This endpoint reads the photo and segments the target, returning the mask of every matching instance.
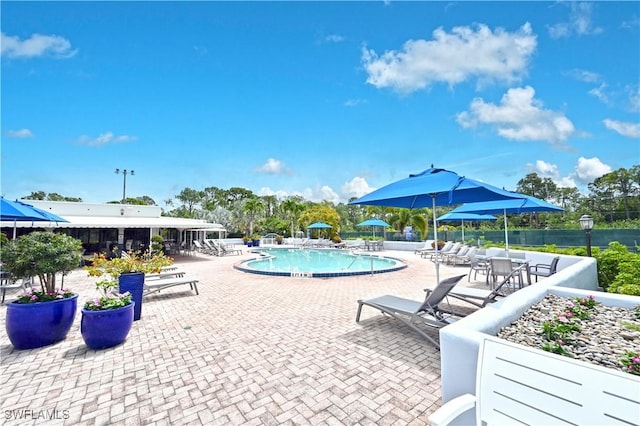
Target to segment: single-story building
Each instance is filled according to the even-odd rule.
[[[216,233],[219,238],[226,234],[226,230],[222,225],[201,220],[161,216],[162,209],[158,206],[119,204],[97,204],[78,202],[62,202],[31,200],[24,200],[24,202],[62,217],[66,222],[1,221],[1,230],[10,239],[35,230],[45,230],[55,232],[63,232],[81,240],[86,254],[107,251],[114,243],[125,250],[138,250],[148,248],[152,237],[160,235],[165,239],[165,248],[173,252],[180,250],[191,250],[192,241],[211,233]]]

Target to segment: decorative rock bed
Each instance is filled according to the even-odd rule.
[[[627,351],[640,352],[640,320],[635,309],[605,306],[599,303],[590,311],[590,318],[583,320],[574,317],[572,321],[580,325],[580,331],[571,333],[571,340],[562,346],[572,357],[601,366],[627,371],[620,361]],[[541,349],[545,343],[550,343],[543,335],[543,323],[559,313],[566,311],[567,304],[572,300],[549,294],[538,303],[530,307],[520,318],[510,325],[501,329],[497,336],[506,340],[524,345]],[[635,327],[625,327],[622,323],[632,323]]]

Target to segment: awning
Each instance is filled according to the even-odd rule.
[[[109,216],[75,216],[65,215],[66,223],[19,221],[15,222],[16,227],[21,228],[174,228],[184,230],[188,230],[192,229],[214,231],[225,231],[222,225],[214,223],[209,223],[204,220],[169,217],[135,217],[125,216],[121,217]],[[0,226],[5,227],[14,227],[14,221],[2,221]]]

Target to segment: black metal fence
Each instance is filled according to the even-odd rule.
[[[508,230],[509,245],[534,246],[555,245],[559,247],[573,247],[586,246],[586,233],[581,230]],[[611,241],[616,241],[627,246],[630,251],[640,251],[640,229],[593,229],[591,233],[591,246],[605,249]],[[464,241],[483,241],[497,243],[505,243],[504,230],[485,231],[471,230],[464,230]],[[442,240],[449,240],[462,241],[462,234],[461,230],[438,231],[438,238]],[[403,241],[407,238],[402,234],[387,232],[384,238],[388,240]],[[342,239],[362,237],[371,237],[372,233],[341,233]],[[423,240],[418,232],[414,237],[414,241]],[[429,231],[426,239],[433,239],[433,232]],[[377,238],[382,238],[383,234],[377,234]]]

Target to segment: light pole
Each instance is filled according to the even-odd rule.
[[[116,168],[114,173],[118,174],[122,173],[123,175],[123,192],[122,199],[121,203],[124,204],[125,203],[126,195],[126,180],[127,174],[134,175],[134,170],[127,171],[126,169],[122,170],[118,169],[120,168]]]
[[[590,257],[592,256],[591,247],[591,240],[590,233],[593,228],[594,223],[593,218],[589,215],[586,214],[581,216],[579,220],[581,228],[585,231],[586,237],[586,244],[587,256]]]

